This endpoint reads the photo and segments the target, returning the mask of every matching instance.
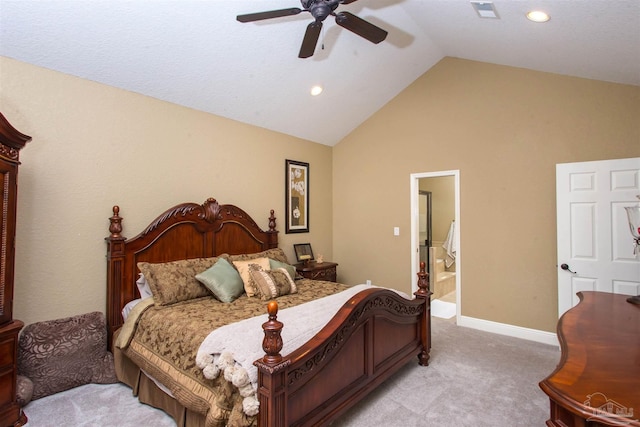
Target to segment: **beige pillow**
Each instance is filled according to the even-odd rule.
[[[163,263],[156,263],[138,262],[138,267],[146,279],[152,292],[155,304],[158,305],[166,305],[210,295],[209,290],[198,281],[195,276],[211,267],[218,259],[216,256],[211,258],[199,258],[175,261]]]
[[[248,297],[252,297],[256,295],[257,291],[249,270],[251,265],[258,266],[265,270],[269,270],[270,268],[269,258],[264,257],[262,258],[258,258],[246,260],[241,260],[233,261],[233,265],[235,266],[239,273],[242,279],[244,286],[245,291]]]
[[[263,300],[269,300],[279,296],[297,293],[297,289],[295,283],[285,268],[278,268],[270,271],[266,271],[254,264],[249,267],[250,275],[255,285],[257,295]]]

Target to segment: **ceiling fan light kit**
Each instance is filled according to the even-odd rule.
[[[301,58],[307,58],[313,55],[320,35],[324,20],[329,16],[334,16],[337,24],[342,27],[366,39],[373,43],[377,44],[385,40],[388,32],[348,12],[335,12],[339,5],[352,3],[357,0],[301,0],[302,9],[298,8],[289,8],[269,11],[238,15],[237,20],[243,23],[252,22],[267,19],[296,15],[302,12],[309,12],[314,19],[307,27],[298,56]]]

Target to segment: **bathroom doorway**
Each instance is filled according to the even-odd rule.
[[[461,312],[461,287],[460,283],[461,261],[459,246],[460,233],[459,208],[459,170],[415,174],[411,174],[412,232],[412,264],[416,275],[419,262],[425,262],[429,276],[430,289],[432,293],[432,312],[439,317],[459,319]]]

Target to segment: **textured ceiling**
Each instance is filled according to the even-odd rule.
[[[312,19],[308,13],[253,23],[237,23],[235,15],[301,6],[298,0],[227,1],[217,0],[61,0],[0,0],[0,55],[323,144],[334,145],[446,55],[450,56],[612,82],[640,85],[640,0],[494,0],[499,19],[480,19],[468,0],[360,0],[340,7],[388,31],[388,39],[376,45],[336,25],[332,17],[327,18],[315,55],[307,60],[296,57],[307,25]],[[525,19],[525,13],[534,8],[546,10],[551,16],[550,22],[538,25]],[[326,90],[319,96],[311,97],[308,92],[313,84],[322,84]]]

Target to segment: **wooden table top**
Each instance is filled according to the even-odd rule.
[[[623,425],[640,426],[640,332],[640,305],[635,305],[625,301],[628,296],[601,292],[581,292],[577,294],[581,300],[578,305],[566,312],[558,322],[558,335],[562,351],[560,363],[554,372],[539,384],[549,397],[571,411],[586,418],[599,416],[606,421],[612,421]]]

